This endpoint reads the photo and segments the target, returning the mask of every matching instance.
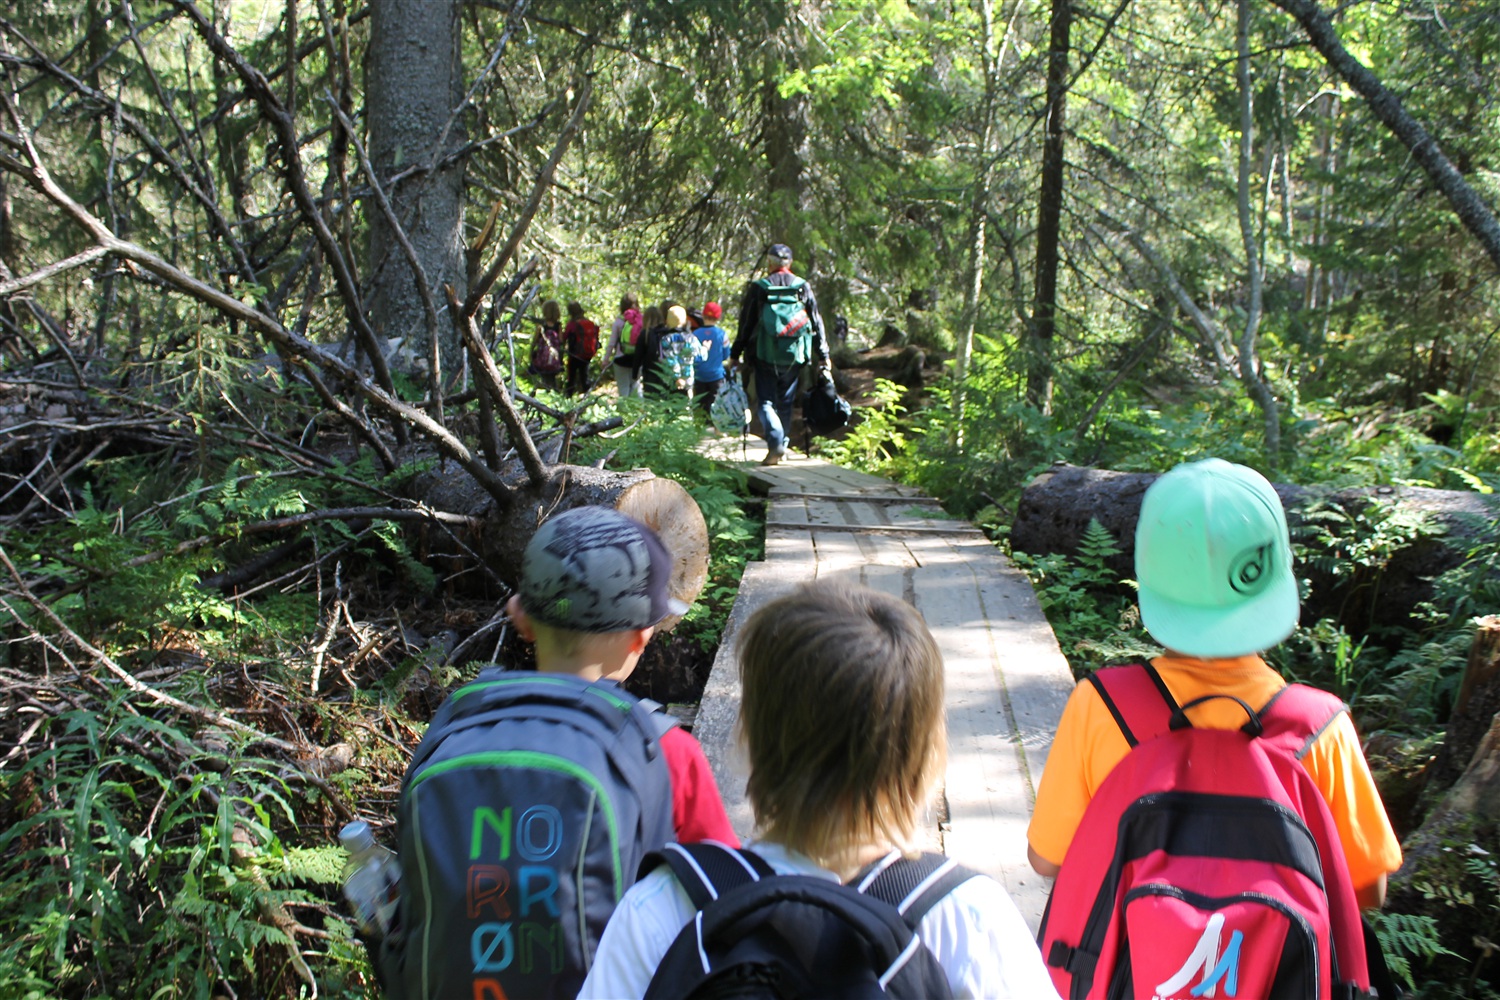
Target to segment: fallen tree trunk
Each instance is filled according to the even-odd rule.
[[[1464,558],[1463,547],[1446,544],[1439,535],[1462,539],[1475,537],[1500,516],[1500,502],[1476,493],[1409,487],[1364,487],[1334,491],[1288,484],[1275,484],[1295,539],[1301,541],[1311,513],[1330,508],[1354,518],[1372,510],[1379,514],[1423,515],[1430,521],[1434,531],[1393,552],[1383,566],[1372,568],[1380,578],[1336,576],[1314,563],[1299,565],[1299,572],[1312,580],[1312,591],[1304,607],[1305,620],[1332,617],[1363,630],[1372,622],[1397,623],[1407,620],[1416,604],[1431,598],[1431,578],[1459,564]],[[1133,578],[1134,535],[1142,497],[1157,475],[1085,468],[1059,463],[1026,484],[1009,537],[1015,550],[1033,555],[1074,554],[1091,520],[1096,519],[1116,538],[1122,552],[1108,563],[1122,578]]]
[[[1462,957],[1492,950],[1493,922],[1491,916],[1494,890],[1487,877],[1476,877],[1475,867],[1486,869],[1490,858],[1500,851],[1500,715],[1494,716],[1461,777],[1403,844],[1403,865],[1390,879],[1387,908],[1396,912],[1429,915],[1438,922],[1440,940],[1453,944]],[[1469,905],[1455,905],[1467,896]]]
[[[412,493],[434,507],[475,517],[484,523],[479,538],[465,538],[507,586],[514,587],[518,581],[524,548],[543,521],[561,512],[582,506],[607,506],[642,521],[658,533],[675,562],[670,586],[671,596],[690,604],[701,591],[708,573],[709,543],[706,523],[694,499],[679,485],[644,468],[621,472],[582,466],[560,465],[550,467],[548,477],[541,485],[530,482],[524,474],[514,474],[509,482],[511,502],[503,506],[469,476],[451,465],[421,474],[412,485]],[[661,630],[673,627],[677,619],[668,619]]]

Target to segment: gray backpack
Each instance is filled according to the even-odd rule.
[[[406,773],[399,802],[399,856],[403,873],[397,926],[380,947],[380,975],[388,997],[398,998],[575,997],[608,918],[635,877],[642,858],[674,839],[670,779],[659,740],[674,722],[609,681],[590,683],[568,676],[507,672],[491,666],[449,698],[435,716]]]

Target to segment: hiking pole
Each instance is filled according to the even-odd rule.
[[[742,444],[742,462],[748,461],[747,451],[749,418],[748,407],[748,382],[749,378],[746,370],[742,368],[740,373],[742,390],[746,400],[746,409],[742,410],[740,416]]]

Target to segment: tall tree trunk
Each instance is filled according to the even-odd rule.
[[[762,93],[766,161],[767,221],[770,227],[766,242],[778,241],[790,244],[800,265],[797,269],[807,275],[815,270],[817,262],[812,248],[806,241],[805,211],[807,207],[804,177],[807,159],[808,125],[808,99],[806,93],[780,94],[780,83],[798,63],[805,39],[804,18],[816,15],[816,0],[796,0],[785,8],[786,24],[773,35],[773,44],[768,47],[768,65]]]
[[[1421,124],[1407,112],[1398,97],[1385,88],[1374,74],[1345,48],[1328,17],[1313,0],[1271,0],[1279,7],[1291,14],[1303,27],[1313,45],[1341,77],[1366,100],[1374,114],[1408,149],[1453,207],[1460,220],[1477,239],[1496,267],[1500,269],[1500,222],[1474,189],[1469,185]]]
[[[1021,8],[1020,0],[1014,0],[1005,38],[997,54],[995,47],[993,8],[990,0],[974,0],[981,22],[981,63],[984,76],[984,93],[973,187],[971,192],[968,243],[969,254],[964,286],[964,303],[955,359],[955,382],[953,399],[955,422],[954,444],[961,450],[964,446],[965,384],[971,360],[980,299],[982,295],[986,256],[988,208],[995,161],[993,150],[999,73],[1002,67],[1011,32]]]
[[[1050,414],[1053,388],[1053,342],[1057,304],[1057,282],[1061,213],[1064,184],[1064,135],[1072,8],[1072,0],[1053,0],[1051,10],[1045,136],[1039,198],[1034,303],[1031,331],[1026,395],[1027,402]]]
[[[1254,138],[1253,94],[1250,75],[1249,35],[1251,11],[1249,0],[1239,0],[1237,28],[1237,80],[1240,93],[1241,128],[1237,176],[1238,217],[1245,254],[1248,288],[1245,323],[1238,344],[1240,379],[1248,394],[1263,413],[1265,456],[1268,474],[1274,479],[1279,469],[1280,436],[1279,409],[1273,393],[1261,375],[1258,354],[1258,330],[1262,315],[1263,258],[1252,213],[1250,185]]]
[[[431,169],[464,140],[464,131],[454,112],[462,99],[459,0],[373,0],[370,6],[370,38],[366,65],[369,153],[375,171],[431,289],[451,284],[462,300],[467,289],[463,234],[463,166]],[[434,324],[424,301],[416,271],[384,215],[372,202],[366,212],[370,223],[369,259],[371,288],[368,300],[373,327],[384,338],[404,337],[415,355],[430,358],[431,337],[436,340],[443,370],[456,370],[461,350],[450,323]]]

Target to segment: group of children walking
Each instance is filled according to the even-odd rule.
[[[388,995],[489,1000],[534,996],[619,998],[698,995],[1090,997],[1341,996],[1369,990],[1374,957],[1350,946],[1349,914],[1381,904],[1386,877],[1402,860],[1345,707],[1320,692],[1288,685],[1258,656],[1296,627],[1298,598],[1284,513],[1271,484],[1247,468],[1213,460],[1177,467],[1146,492],[1134,550],[1144,625],[1168,650],[1151,664],[1101,670],[1070,697],[1040,784],[1026,850],[1037,871],[1058,878],[1040,949],[1004,888],[992,879],[920,850],[923,818],[940,786],[946,754],[943,656],[920,615],[904,601],[858,587],[809,582],[756,610],[739,634],[740,734],[755,839],[740,847],[699,744],[657,709],[621,689],[657,628],[686,609],[668,593],[672,559],[652,529],[614,510],[584,507],[549,516],[526,548],[519,590],[506,606],[516,630],[536,647],[536,675],[489,671],[455,693],[428,731],[403,784],[399,829],[405,879],[397,925],[380,946],[378,967]],[[1267,761],[1241,788],[1215,787],[1215,768],[1195,767],[1174,740],[1205,761]],[[1270,798],[1285,831],[1253,826],[1245,796]],[[1291,870],[1314,870],[1286,902]],[[1154,792],[1130,800],[1144,767]],[[1198,893],[1205,871],[1229,885]],[[1140,720],[1148,703],[1159,707],[1160,726]]]
[[[682,305],[669,301],[642,309],[634,293],[623,295],[600,360],[599,377],[611,370],[620,398],[681,392],[689,395],[707,412],[724,384],[730,348],[727,332],[718,326],[723,307],[711,300],[700,307]],[[561,306],[550,299],[543,304],[539,329],[533,339],[528,371],[539,383],[556,390],[559,375],[566,371],[565,393],[571,397],[592,388],[590,369],[600,350],[600,330],[577,301],[568,303],[568,323],[563,325]]]

